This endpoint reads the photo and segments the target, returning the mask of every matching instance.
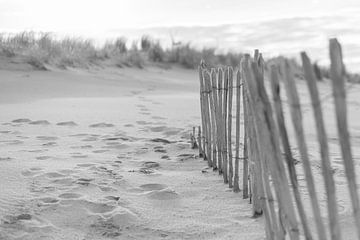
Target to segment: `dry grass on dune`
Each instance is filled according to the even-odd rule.
[[[101,46],[96,46],[92,40],[72,37],[58,38],[54,35],[50,33],[32,32],[21,32],[16,34],[0,33],[0,58],[11,63],[24,63],[36,70],[47,70],[48,66],[58,67],[64,69],[69,67],[78,68],[88,68],[92,66],[108,66],[145,68],[145,66],[152,65],[168,68],[175,64],[185,68],[196,69],[203,58],[210,67],[219,66],[238,66],[242,54],[229,52],[222,54],[216,53],[216,48],[205,48],[201,50],[192,47],[190,43],[181,44],[177,44],[170,48],[165,49],[158,41],[148,36],[144,36],[138,41],[131,42],[130,48],[126,38],[120,37],[111,41],[107,41]],[[313,67],[318,78],[320,80],[329,78],[329,69],[319,66],[315,63]],[[290,60],[293,68],[298,78],[303,78],[303,74],[301,66],[294,60]],[[356,74],[348,74],[349,81],[356,82],[360,82],[360,75]],[[267,60],[267,65],[275,64],[279,62],[279,58],[285,58],[281,56],[280,57]]]
[[[53,34],[47,33],[25,32],[14,34],[10,34],[4,33],[0,34],[0,57],[5,58],[17,58],[39,70],[45,70],[47,65],[63,68],[70,67],[88,67],[92,65],[101,65],[109,62],[119,67],[135,67],[142,68],[147,65],[152,64],[163,65],[178,64],[186,68],[196,68],[201,59],[204,58],[210,63],[214,65],[237,65],[240,54],[234,54],[230,53],[222,55],[216,54],[213,48],[199,50],[191,47],[190,43],[182,45],[175,46],[169,49],[164,49],[159,42],[147,36],[143,36],[139,41],[135,41],[128,47],[126,38],[118,38],[112,41],[108,41],[100,47],[95,46],[94,42],[90,39],[76,38],[66,38],[58,39]]]

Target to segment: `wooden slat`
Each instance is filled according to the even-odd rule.
[[[211,142],[212,144],[211,124],[211,120],[210,109],[211,109],[209,97],[210,97],[210,88],[211,74],[206,70],[204,74],[203,81],[204,79],[204,87],[205,93],[204,97],[205,117],[205,129],[207,133],[206,134],[207,138],[206,139],[206,152],[208,164],[209,167],[212,167],[212,149]]]
[[[329,155],[327,136],[325,128],[320,100],[317,86],[316,77],[313,71],[312,66],[308,58],[305,53],[301,53],[302,58],[305,78],[307,83],[310,94],[316,126],[318,141],[320,146],[320,150],[322,167],[322,171],[325,183],[325,188],[327,196],[328,202],[327,206],[328,210],[329,221],[330,225],[331,239],[336,240],[341,239],[340,226],[339,228],[338,216],[337,203],[336,198],[335,187]],[[288,86],[293,88],[294,84]],[[286,64],[290,67],[288,63]]]
[[[241,90],[240,86],[241,82],[241,72],[238,70],[236,74],[236,127],[235,132],[236,130],[235,143],[235,161],[234,180],[233,192],[238,192],[240,191],[239,184],[239,170],[240,146],[240,103],[241,97],[240,99]]]
[[[351,147],[350,136],[348,129],[347,110],[346,100],[345,81],[344,77],[345,71],[342,56],[342,52],[341,47],[337,40],[338,39],[330,39],[330,57],[331,63],[330,74],[332,82],[333,88],[333,92],[335,104],[336,116],[339,139],[345,170],[346,175],[353,209],[353,213],[355,220],[358,237],[360,240],[360,218],[359,199],[356,182],[355,165],[354,165]]]
[[[271,85],[275,114],[277,120],[277,124],[280,134],[283,150],[285,153],[285,158],[287,163],[290,180],[292,185],[293,191],[294,196],[300,218],[306,239],[310,240],[313,239],[312,235],[309,228],[305,211],[301,198],[295,165],[293,158],[289,141],[284,117],[282,104],[280,94],[280,88],[279,79],[277,74],[277,70],[275,66],[271,66]],[[291,76],[294,74],[287,72],[285,76]],[[287,68],[286,71],[289,71]]]
[[[267,154],[265,161],[268,162],[271,177],[274,182],[274,187],[281,211],[281,218],[283,221],[291,239],[299,239],[299,231],[294,208],[292,201],[291,194],[286,175],[279,146],[279,138],[273,118],[272,109],[264,86],[261,77],[258,67],[258,63],[251,63],[251,68],[245,64],[244,72],[249,83],[250,96],[254,97],[258,96],[259,102],[253,101],[258,104],[258,108],[255,112],[260,121],[264,126],[260,132],[262,136],[261,138],[262,144],[260,145]]]
[[[229,68],[229,83],[228,88],[229,86],[228,95],[228,142],[227,140],[228,148],[228,154],[229,170],[229,174],[228,178],[229,182],[229,188],[232,188],[233,186],[233,163],[232,144],[232,111],[233,91],[233,69],[231,68]]]
[[[222,154],[223,158],[223,179],[225,184],[229,183],[228,182],[228,152],[227,147],[228,149],[227,140],[227,105],[228,101],[227,98],[228,92],[229,72],[229,68],[225,67],[225,75],[223,84],[222,89],[223,94],[222,105],[223,103],[222,111],[223,139],[222,138],[223,150]]]

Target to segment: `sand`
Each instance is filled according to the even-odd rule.
[[[206,162],[197,157],[197,150],[190,150],[189,135],[192,127],[200,124],[198,72],[175,68],[168,70],[149,68],[142,70],[127,68],[100,68],[87,70],[80,69],[42,71],[16,70],[0,70],[0,239],[184,239],[264,239],[263,218],[251,218],[251,205],[238,194],[234,193],[224,185],[219,174],[207,168]],[[328,136],[330,152],[336,185],[338,206],[344,239],[354,239],[356,233],[351,215],[351,208],[339,145],[329,82],[319,83]],[[305,82],[299,79],[298,84],[302,104],[307,143],[319,194],[320,205],[325,219],[326,198],[324,193],[319,151],[310,103]],[[349,121],[356,172],[359,172],[360,148],[360,85],[351,85],[348,90]],[[302,166],[300,161],[296,166],[300,187],[308,214],[309,221],[313,222]],[[300,160],[293,132],[289,131],[294,158]],[[285,97],[283,96],[288,128],[292,129]]]
[[[197,157],[197,151],[190,149],[189,136],[192,126],[197,126],[200,121],[198,94],[198,81],[196,71],[177,69],[165,70],[157,68],[139,69],[100,68],[87,70],[76,69],[43,71],[15,70],[0,70],[0,239],[87,239],[264,239],[263,219],[251,218],[251,205],[224,185],[218,173],[206,168],[206,162]]]

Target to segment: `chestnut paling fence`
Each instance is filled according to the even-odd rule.
[[[199,67],[201,115],[201,127],[198,132],[199,154],[207,161],[209,166],[221,174],[225,183],[236,192],[240,191],[239,178],[242,178],[242,198],[249,198],[254,216],[264,215],[265,221],[266,239],[274,239],[341,239],[341,233],[335,187],[329,152],[327,137],[316,78],[311,62],[305,52],[301,53],[302,65],[311,100],[321,158],[322,175],[324,182],[327,207],[321,211],[319,197],[308,152],[305,136],[300,101],[292,68],[287,60],[278,65],[269,66],[265,72],[265,63],[260,52],[256,49],[254,56],[246,55],[242,58],[238,70],[230,67],[207,68],[203,60]],[[347,182],[352,204],[352,210],[358,238],[360,240],[360,220],[359,201],[356,184],[356,178],[347,123],[347,112],[345,82],[345,72],[340,45],[336,39],[330,39],[329,44],[331,65],[330,70],[339,140]],[[306,210],[299,186],[297,174],[285,123],[284,111],[280,95],[280,79],[282,80],[289,104],[290,116],[299,152],[311,208]],[[269,74],[270,88],[265,88],[264,74]],[[313,219],[310,224],[309,217],[310,213]]]

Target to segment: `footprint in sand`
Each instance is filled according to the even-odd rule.
[[[124,149],[129,148],[129,145],[117,143],[113,143],[115,144],[107,144],[106,146],[102,146],[102,148],[111,149],[116,149],[120,150]]]
[[[49,150],[47,149],[37,149],[35,150],[27,150],[27,152],[36,153],[45,152]]]
[[[38,172],[36,172],[28,170],[25,170],[21,172],[22,175],[26,177],[31,177],[38,174]]]
[[[0,133],[5,134],[12,132],[9,130],[3,130],[5,131],[0,131]]]
[[[75,152],[76,153],[71,153],[71,157],[74,158],[87,158],[88,156],[81,153]]]
[[[169,140],[160,138],[156,138],[149,140],[152,142],[162,143],[166,144],[170,144],[171,142]]]
[[[91,145],[82,145],[80,146],[72,146],[69,148],[74,149],[90,149],[94,147]]]
[[[38,160],[47,160],[53,158],[50,156],[39,156],[35,158]]]
[[[48,146],[51,147],[51,146],[55,146],[58,144],[55,142],[47,142],[49,143],[45,143],[41,145],[46,147]]]
[[[88,186],[90,183],[90,182],[94,181],[94,179],[86,178],[79,178],[76,183],[84,186]]]
[[[166,189],[156,190],[148,192],[146,195],[148,198],[158,200],[171,200],[178,199],[179,197],[178,192],[177,194],[174,190],[167,188]]]
[[[59,172],[66,175],[74,174],[76,171],[72,169],[64,169],[57,171]]]
[[[16,136],[17,138],[22,139],[29,139],[31,137],[23,136]]]
[[[19,140],[11,140],[7,141],[0,141],[6,143],[8,145],[19,145],[25,143],[23,141]]]
[[[62,126],[67,126],[72,127],[77,126],[79,125],[72,121],[69,121],[65,122],[60,122],[55,125]]]
[[[41,201],[43,203],[47,204],[51,204],[58,203],[59,201],[59,199],[51,197],[43,197],[45,198],[40,198],[39,201]]]
[[[168,152],[164,149],[155,149],[154,152],[161,153],[166,153]]]
[[[49,178],[58,178],[65,177],[65,175],[55,172],[48,172],[50,173],[46,173],[43,175]]]
[[[64,193],[62,194],[61,194],[57,197],[64,199],[77,199],[82,197],[83,195],[76,193]]]
[[[89,125],[89,127],[94,128],[105,128],[114,127],[115,125],[107,123],[101,122],[103,123],[98,123]]]
[[[145,168],[156,168],[160,167],[160,164],[156,162],[150,161],[146,161],[148,162],[144,162],[143,165]]]
[[[113,201],[119,201],[120,199],[120,197],[114,196],[106,196],[105,199]]]
[[[101,191],[106,192],[115,192],[118,190],[116,189],[111,187],[105,186],[98,186]]]
[[[58,140],[58,137],[52,136],[37,136],[36,138],[39,140],[47,141],[51,141]]]
[[[38,121],[33,121],[29,122],[29,124],[34,125],[51,125],[49,124],[51,123],[46,120],[36,120]]]
[[[142,125],[146,125],[151,124],[151,122],[143,121],[136,121],[137,124]]]
[[[91,151],[94,153],[104,153],[109,151],[111,150],[107,150],[106,149],[102,150],[97,150]]]
[[[41,172],[42,170],[42,168],[36,167],[32,167],[34,168],[29,168],[31,169],[23,171],[20,173],[24,176],[33,176]]]
[[[196,158],[196,154],[191,154],[192,153],[188,154],[180,154],[177,156],[179,161],[183,161],[191,159],[195,159]]]
[[[13,123],[26,123],[33,122],[29,119],[25,118],[19,118],[21,119],[16,119],[11,122]]]
[[[13,159],[10,157],[0,157],[0,162],[3,161],[10,161]]]
[[[85,206],[90,212],[95,213],[107,213],[113,211],[116,207],[116,205],[112,205],[105,203],[99,203],[87,201],[84,201],[85,205]]]
[[[66,177],[68,178],[63,178],[55,179],[51,182],[58,185],[67,186],[73,186],[74,184],[74,179],[70,177]]]
[[[117,141],[118,140],[129,141],[131,140],[127,137],[107,137],[109,138],[105,138],[104,141]]]
[[[138,186],[142,189],[147,190],[145,191],[161,190],[167,188],[167,186],[163,184],[153,183],[149,183],[151,184],[145,184]]]
[[[169,129],[165,131],[164,134],[164,135],[168,137],[171,136],[178,135],[182,130],[183,132],[183,129],[175,128],[167,128]]]
[[[32,218],[32,216],[31,215],[26,213],[22,213],[22,214],[14,216],[10,215],[6,216],[5,217],[3,220],[4,223],[9,224],[14,224],[20,221],[27,220],[31,220]]]
[[[164,126],[159,126],[157,127],[152,127],[148,128],[151,130],[149,131],[156,132],[162,132],[168,127]]]
[[[166,118],[158,116],[153,116],[150,118],[154,119],[159,120],[165,120]]]
[[[39,171],[44,170],[42,168],[38,167],[34,167],[29,169],[32,171]]]
[[[75,165],[78,167],[85,168],[91,167],[96,165],[93,163],[84,163],[83,164],[79,164]]]

